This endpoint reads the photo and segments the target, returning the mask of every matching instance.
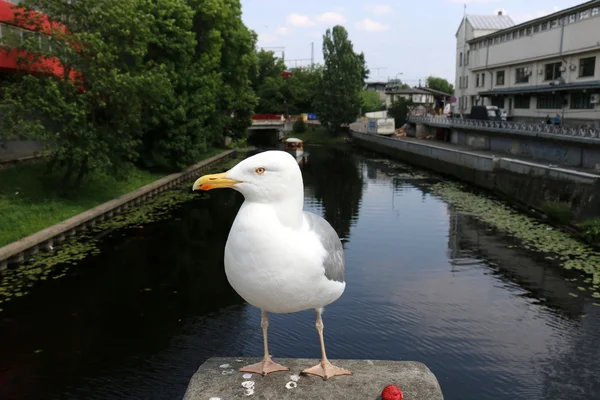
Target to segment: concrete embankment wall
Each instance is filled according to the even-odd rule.
[[[469,152],[438,145],[434,142],[420,143],[415,141],[391,138],[353,131],[350,133],[358,145],[390,156],[413,165],[432,170],[490,190],[533,208],[540,209],[544,202],[561,202],[571,205],[575,219],[583,220],[600,215],[600,180],[598,175],[546,166],[519,160]]]
[[[600,166],[600,144],[598,139],[542,133],[508,133],[479,131],[454,128],[451,133],[451,143],[479,150],[486,150],[552,163],[590,169]]]

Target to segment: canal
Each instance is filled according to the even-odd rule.
[[[474,198],[484,198],[466,187],[464,197],[472,207],[458,204],[457,190],[449,197],[441,178],[375,154],[350,148],[340,149],[325,147],[307,147],[311,159],[302,169],[305,180],[305,208],[327,218],[344,240],[347,265],[347,288],[345,294],[325,311],[324,319],[329,358],[412,360],[424,362],[437,376],[446,399],[476,400],[517,399],[590,399],[600,393],[600,307],[588,275],[559,267],[555,258],[538,251],[477,215]],[[228,285],[221,262],[228,230],[243,199],[236,192],[224,190],[201,194],[175,193],[155,219],[148,217],[120,228],[112,228],[96,238],[93,251],[77,250],[68,262],[64,257],[46,274],[9,272],[2,280],[0,311],[0,400],[49,399],[181,399],[192,374],[210,356],[260,356],[262,351],[259,310],[245,304]],[[319,350],[313,312],[271,316],[270,351],[276,357],[319,357]],[[502,210],[497,201],[488,211],[497,216]],[[536,223],[536,229],[552,232],[552,228]],[[594,254],[582,244],[578,254]]]

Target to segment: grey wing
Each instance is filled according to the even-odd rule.
[[[315,214],[308,212],[304,212],[304,217],[309,225],[309,229],[317,234],[327,253],[324,263],[325,276],[332,281],[344,282],[345,276],[345,263],[343,247],[339,237],[331,225],[323,218]]]

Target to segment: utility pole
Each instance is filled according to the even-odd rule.
[[[314,63],[314,42],[311,42],[311,67],[313,67]]]

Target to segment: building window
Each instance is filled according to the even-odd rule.
[[[1,37],[2,44],[13,46],[16,46],[20,44],[22,40],[21,31],[20,29],[14,26],[10,25],[2,24],[1,28],[2,30],[2,39]]]
[[[479,87],[480,85],[480,75],[478,74],[476,74],[476,87]]]
[[[560,22],[556,19],[557,20],[552,20],[551,23],[551,28],[555,28],[558,27],[559,23],[557,22]]]
[[[481,76],[481,86],[484,87],[485,87],[485,73],[482,73]]]
[[[544,80],[549,81],[556,79],[561,76],[561,73],[560,68],[562,64],[561,62],[556,62],[558,63],[553,63],[545,64],[545,76]]]
[[[594,55],[593,57],[581,58],[579,64],[579,77],[593,77],[595,74],[595,64],[596,58]]]
[[[574,23],[576,20],[577,19],[577,15],[576,14],[572,14],[568,16],[568,22],[570,23]]]
[[[591,93],[576,92],[571,94],[570,107],[572,109],[594,109],[594,104],[591,103]]]
[[[600,7],[594,7],[591,11],[591,15],[593,16],[597,16],[600,12]]]
[[[517,109],[529,109],[530,107],[530,96],[520,96],[520,95],[514,97],[514,108]]]
[[[467,50],[466,56],[465,65],[469,65],[470,51],[471,50]]]
[[[525,30],[524,28],[519,31],[519,36],[521,37],[525,36]]]
[[[555,94],[550,94],[548,95],[539,95],[537,98],[537,109],[561,109],[563,104],[563,100],[561,95]]]
[[[516,68],[515,72],[515,83],[517,84],[524,83],[528,83],[529,81],[529,77],[527,68],[523,67],[519,68]]]
[[[468,78],[470,77],[466,76],[465,79],[465,88],[468,88]]]
[[[548,29],[548,22],[545,22],[541,24],[541,30],[544,31]]]
[[[463,64],[463,54],[464,53],[460,52],[459,61],[459,66],[462,66]]]
[[[590,16],[589,13],[590,15],[590,10],[586,10],[581,12],[580,11],[579,18],[582,19],[586,19]]]
[[[506,41],[506,35],[501,35],[500,37],[500,41],[501,43]]]
[[[503,86],[505,83],[505,72],[504,70],[502,71],[497,71],[496,74],[496,85],[499,86]]]
[[[531,35],[533,31],[533,27],[529,27],[526,29],[527,35]]]
[[[536,33],[540,31],[540,25],[535,25],[533,28],[533,32]]]

